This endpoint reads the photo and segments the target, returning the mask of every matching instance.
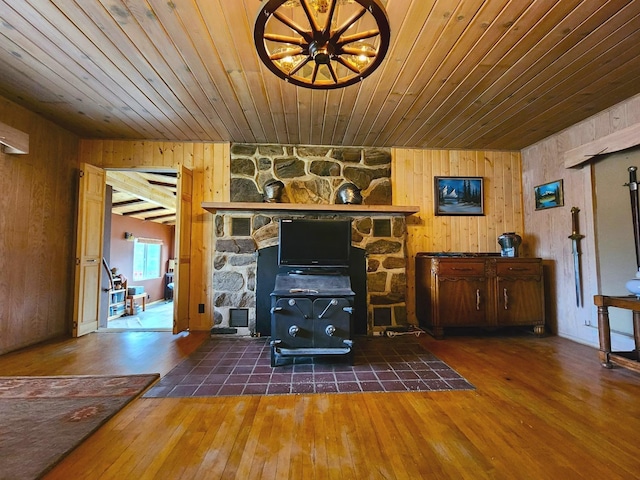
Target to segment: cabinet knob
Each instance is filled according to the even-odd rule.
[[[504,309],[507,310],[508,310],[508,293],[507,288],[505,288],[503,289],[504,303]]]
[[[477,289],[476,294],[476,308],[479,312],[480,308],[481,299],[480,294],[480,289]]]

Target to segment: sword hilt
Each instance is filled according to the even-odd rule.
[[[624,185],[629,187],[631,191],[637,191],[638,189],[637,176],[636,178],[637,167],[633,166],[629,166],[631,167],[628,167],[629,177],[629,183]]]
[[[580,210],[578,207],[572,207],[571,211],[572,219],[572,233],[570,237],[569,238],[573,239],[574,237],[577,239],[584,238],[584,236],[579,234],[578,231],[578,214]]]

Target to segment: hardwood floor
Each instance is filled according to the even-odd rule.
[[[259,479],[560,479],[636,479],[640,470],[640,451],[637,440],[640,429],[640,375],[621,369],[606,370],[598,364],[597,350],[556,337],[539,338],[518,333],[483,336],[450,336],[441,341],[421,336],[426,347],[475,385],[475,391],[355,394],[331,394],[175,399],[136,399],[63,460],[45,478],[120,479]],[[33,375],[167,372],[201,343],[205,333],[174,336],[166,332],[95,333],[79,339],[58,341],[0,357],[0,375]]]

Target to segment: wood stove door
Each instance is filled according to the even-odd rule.
[[[339,298],[318,298],[313,303],[313,329],[314,347],[319,348],[345,348],[344,340],[351,340],[352,322],[352,318],[350,312],[351,303],[348,298],[341,297]]]
[[[272,310],[272,339],[281,341],[280,348],[309,348],[313,346],[313,307],[311,299],[305,298],[285,298],[278,298]]]

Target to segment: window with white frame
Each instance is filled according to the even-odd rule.
[[[162,240],[139,238],[134,243],[133,268],[133,280],[135,281],[158,278],[161,276]]]

